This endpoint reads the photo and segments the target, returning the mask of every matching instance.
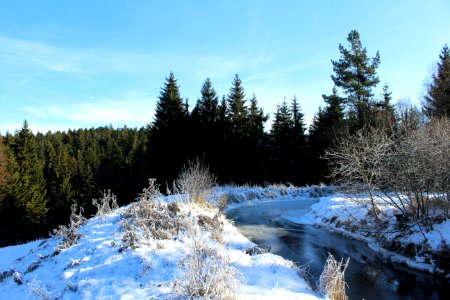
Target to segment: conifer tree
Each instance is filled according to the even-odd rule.
[[[301,109],[300,105],[296,96],[294,95],[291,105],[292,120],[293,134],[293,140],[295,144],[299,147],[304,146],[305,140],[305,130],[306,132],[304,121],[304,115],[301,111]]]
[[[201,123],[207,126],[214,124],[218,122],[219,114],[219,102],[217,94],[213,87],[211,82],[209,78],[207,78],[202,87],[201,92],[201,98],[198,99],[195,107],[192,112],[192,118]]]
[[[48,139],[45,141],[46,163],[44,169],[44,173],[47,185],[47,189],[49,213],[48,213],[50,221],[56,224],[64,222],[70,214],[70,207],[76,201],[75,192],[72,184],[75,171],[74,159],[69,156],[67,146],[63,145],[61,141],[57,141],[55,145]]]
[[[9,184],[10,182],[10,174],[8,169],[9,167],[9,159],[7,154],[7,150],[3,142],[3,139],[0,135],[0,209],[1,211],[3,205],[3,201],[7,193]]]
[[[281,104],[278,104],[275,114],[274,119],[271,130],[272,139],[274,140],[276,144],[287,144],[291,136],[292,122],[292,117],[291,112],[287,103],[286,99],[284,99]]]
[[[219,99],[215,90],[209,78],[207,78],[203,84],[201,90],[201,96],[198,100],[191,114],[192,138],[192,147],[194,156],[202,159],[204,163],[208,164],[212,171],[215,172],[217,167],[217,163],[220,158],[219,155],[221,144],[221,140],[220,131],[221,127],[220,122]]]
[[[240,79],[238,75],[236,74],[229,92],[227,100],[228,102],[228,118],[230,122],[232,132],[239,138],[244,137],[245,135],[246,127],[248,119],[248,109],[246,105],[245,92]]]
[[[383,128],[388,132],[393,133],[395,129],[396,121],[395,111],[394,107],[391,102],[392,98],[392,93],[389,89],[388,83],[385,83],[381,94],[381,98],[374,106],[372,115],[373,115],[372,125],[376,127]]]
[[[19,169],[19,180],[14,189],[15,207],[23,212],[22,225],[29,226],[39,226],[44,224],[47,212],[46,201],[46,186],[43,174],[43,167],[42,163],[38,158],[36,146],[36,141],[35,137],[29,128],[27,121],[24,121],[23,126],[14,139],[13,149],[14,157]]]
[[[423,100],[423,109],[425,113],[429,118],[436,117],[444,116],[450,119],[450,50],[446,44],[441,51],[437,65],[437,70],[432,76],[432,80],[428,87],[427,92]]]
[[[178,85],[173,73],[171,72],[164,85],[159,96],[156,108],[154,121],[151,128],[151,135],[149,139],[150,163],[148,167],[149,175],[163,181],[163,183],[170,183],[174,180],[182,166],[188,159],[190,155],[188,129],[188,112],[180,94]]]
[[[341,54],[341,58],[337,61],[332,61],[334,74],[331,77],[335,85],[342,89],[346,97],[344,102],[351,120],[357,128],[361,128],[369,122],[370,116],[370,99],[373,95],[371,90],[379,83],[379,79],[376,73],[376,71],[380,63],[380,56],[378,51],[372,59],[368,57],[366,48],[362,46],[359,33],[353,29],[348,35],[347,40],[351,48],[347,49],[340,43],[339,50]]]
[[[251,99],[250,98],[250,103],[248,121],[249,125],[248,128],[250,139],[255,140],[259,139],[263,135],[264,131],[264,123],[269,119],[269,115],[265,114],[262,108],[258,106],[257,98],[254,93]]]
[[[311,175],[313,181],[324,181],[326,173],[326,165],[325,161],[320,159],[320,158],[328,148],[332,146],[335,140],[340,134],[340,132],[345,123],[342,102],[342,98],[340,98],[335,87],[334,86],[331,95],[321,95],[326,105],[324,109],[320,108],[318,112],[315,116],[309,130],[309,142],[312,156],[311,163],[316,167],[311,169]]]

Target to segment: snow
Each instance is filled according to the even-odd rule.
[[[193,238],[191,234],[180,234],[165,240],[142,240],[136,249],[129,248],[121,249],[123,233],[121,226],[121,213],[128,207],[123,207],[106,216],[90,218],[77,230],[84,235],[70,248],[55,252],[61,238],[55,236],[48,239],[40,240],[21,245],[0,248],[0,299],[165,299],[178,297],[174,291],[174,281],[181,276],[183,271],[179,264],[182,259],[188,255]],[[230,261],[230,266],[236,269],[240,275],[239,299],[320,299],[299,276],[292,263],[280,257],[269,253],[252,255],[246,254],[245,250],[255,245],[244,237],[232,223],[224,220],[223,246],[213,240],[205,229],[197,233],[197,238],[209,246],[223,249]],[[193,217],[200,214],[211,215],[209,210],[186,203],[180,203],[180,209]]]
[[[378,207],[380,208],[385,227],[379,227],[371,216],[367,212],[367,207],[362,203],[368,203],[369,199],[367,195],[346,195],[337,194],[328,196],[321,197],[319,202],[311,206],[307,213],[289,212],[282,217],[292,222],[303,224],[313,224],[318,225],[345,236],[367,242],[372,249],[381,253],[392,261],[406,264],[411,268],[432,273],[442,271],[437,268],[425,251],[421,253],[420,249],[428,249],[434,252],[439,251],[444,244],[450,245],[450,220],[447,220],[442,223],[434,225],[432,230],[428,232],[421,232],[418,226],[413,226],[408,233],[401,233],[395,229],[395,219],[394,215],[395,209],[381,200],[379,200]],[[389,251],[383,248],[375,237],[377,235],[382,235],[387,241],[397,241],[403,248],[413,244],[418,253],[415,257],[408,257],[395,252]]]
[[[172,299],[178,296],[174,289],[174,282],[183,275],[184,270],[180,266],[180,262],[189,255],[189,249],[194,239],[199,240],[206,245],[224,252],[231,267],[237,271],[240,285],[237,293],[238,299],[320,299],[299,276],[293,263],[271,253],[249,255],[245,251],[256,246],[240,233],[232,223],[224,219],[223,244],[211,239],[211,232],[197,225],[195,238],[191,232],[178,234],[165,240],[145,239],[141,234],[137,248],[121,248],[124,233],[121,224],[124,211],[130,206],[120,208],[105,216],[90,218],[77,229],[83,235],[73,246],[58,253],[54,252],[61,240],[58,236],[21,245],[0,248],[0,299],[105,299]],[[256,187],[219,187],[213,192],[217,195],[225,194],[231,204],[228,209],[246,205],[256,205],[262,210],[283,210],[282,219],[296,223],[318,225],[347,236],[367,242],[374,249],[383,253],[393,261],[402,262],[414,269],[436,271],[435,265],[419,253],[416,257],[407,257],[385,250],[361,224],[368,224],[372,222],[365,208],[355,201],[367,199],[365,195],[351,196],[333,193],[333,187],[319,186],[300,188],[282,186]],[[415,227],[409,235],[398,236],[391,232],[394,209],[385,205],[380,207],[387,219],[386,238],[398,240],[402,244],[427,245],[432,251],[438,251],[443,243],[450,244],[450,221],[435,225],[432,231],[425,233],[427,241]],[[202,215],[213,217],[215,212],[203,207],[190,204],[181,196],[172,197],[164,201],[177,200],[181,211],[195,222],[197,216]],[[305,205],[299,206],[299,200]]]

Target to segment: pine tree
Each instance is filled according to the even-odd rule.
[[[440,61],[437,64],[437,68],[436,72],[432,76],[432,80],[428,87],[427,92],[423,100],[423,109],[425,113],[429,118],[436,117],[444,116],[450,119],[450,50],[446,44],[441,51],[441,53],[439,56]]]
[[[150,176],[162,180],[163,183],[170,183],[174,180],[182,166],[187,160],[190,155],[189,143],[188,112],[180,94],[178,85],[173,73],[170,73],[170,75],[161,91],[157,104],[155,114],[155,118],[151,128],[151,135],[149,138],[150,163],[147,167]]]
[[[395,129],[396,121],[395,111],[394,107],[391,103],[392,97],[392,93],[389,89],[388,83],[385,83],[381,94],[381,98],[374,106],[372,114],[372,125],[376,127],[383,128],[389,132],[393,133]]]
[[[275,114],[274,119],[271,130],[272,139],[274,140],[276,144],[284,144],[288,143],[291,136],[292,122],[292,117],[291,112],[285,98],[282,103],[277,105],[277,108]]]
[[[202,159],[204,163],[208,164],[211,170],[215,173],[217,165],[219,159],[218,152],[220,152],[221,141],[220,132],[220,122],[219,99],[215,90],[209,78],[207,78],[201,88],[201,96],[198,100],[191,114],[192,142],[193,155],[198,158]]]
[[[309,130],[309,140],[311,156],[310,164],[315,167],[311,169],[310,175],[312,180],[317,182],[322,181],[326,181],[326,177],[327,171],[326,162],[320,158],[328,148],[332,146],[335,140],[339,135],[341,130],[344,125],[344,114],[342,104],[342,100],[339,96],[335,87],[334,86],[331,95],[321,95],[326,105],[324,109],[320,108],[318,112],[315,116]]]
[[[45,139],[45,155],[46,161],[44,171],[47,186],[47,190],[49,213],[48,211],[49,221],[55,225],[60,224],[67,220],[67,216],[70,215],[70,207],[75,201],[75,192],[72,184],[75,173],[75,167],[73,158],[69,156],[67,146],[64,146],[60,141],[56,141],[54,145],[49,139]]]
[[[291,105],[292,118],[293,134],[294,143],[299,147],[304,146],[305,140],[305,130],[306,132],[304,121],[304,115],[301,111],[301,109],[300,105],[296,96],[294,95]]]
[[[372,58],[368,58],[366,48],[362,46],[359,34],[355,29],[348,34],[347,40],[350,45],[349,49],[344,48],[340,43],[339,50],[341,54],[341,58],[337,61],[332,61],[334,74],[331,77],[335,85],[343,90],[346,96],[345,103],[350,118],[355,124],[353,125],[360,129],[369,122],[370,116],[370,105],[369,100],[373,95],[372,90],[379,82],[379,77],[375,74],[380,62],[379,52]]]
[[[202,87],[201,92],[201,98],[197,100],[196,106],[194,108],[192,112],[192,118],[203,125],[209,125],[214,124],[218,121],[219,115],[219,102],[217,94],[213,87],[211,82],[209,78],[207,78]]]
[[[10,164],[9,159],[7,154],[7,150],[3,142],[3,139],[0,135],[0,209],[1,211],[3,205],[2,204],[5,197],[7,193],[10,181],[10,176],[11,176],[8,169]]]
[[[245,94],[244,88],[242,86],[241,81],[238,75],[236,74],[231,87],[227,98],[229,110],[228,111],[228,118],[230,122],[232,133],[236,135],[236,137],[240,138],[245,137],[246,126],[248,119],[248,110],[246,105]]]
[[[278,103],[270,133],[270,148],[269,161],[271,180],[274,181],[280,181],[285,182],[291,180],[289,170],[294,161],[291,144],[292,145],[293,130],[292,113],[285,98],[280,105]]]
[[[258,106],[257,98],[254,93],[251,99],[250,98],[250,103],[248,121],[249,125],[248,128],[250,139],[255,140],[260,139],[264,132],[264,123],[269,119],[269,115],[265,114],[264,113],[263,109]]]
[[[13,149],[15,160],[19,168],[19,180],[14,189],[14,196],[16,203],[16,208],[23,212],[22,225],[29,226],[39,226],[44,224],[47,212],[46,201],[47,203],[46,192],[46,185],[43,173],[43,167],[42,163],[38,158],[36,146],[36,141],[35,137],[29,128],[27,121],[25,121],[21,130],[19,131],[14,140]]]

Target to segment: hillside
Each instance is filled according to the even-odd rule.
[[[99,204],[100,214],[86,221],[74,212],[71,219],[71,226],[60,228],[59,235],[46,239],[0,249],[0,299],[6,299],[161,299],[186,298],[199,295],[212,298],[265,299],[318,299],[298,274],[298,270],[293,263],[273,254],[253,250],[255,245],[247,239],[215,208],[209,205],[199,205],[175,196],[171,199],[166,198],[155,201],[143,199],[130,205],[109,211],[109,200]]]

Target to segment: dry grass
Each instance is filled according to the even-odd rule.
[[[339,262],[330,253],[325,263],[324,269],[319,279],[319,289],[328,299],[335,300],[347,300],[348,298],[345,291],[347,284],[345,283],[345,279],[344,275],[349,263],[349,257],[344,264],[343,259]]]
[[[180,174],[176,180],[174,184],[174,188],[177,193],[184,194],[188,197],[189,201],[201,204],[204,203],[208,203],[208,200],[211,196],[212,192],[212,188],[214,187],[216,179],[214,175],[210,173],[209,168],[203,164],[202,164],[198,158],[196,161],[189,161],[183,168]]]
[[[184,271],[183,275],[175,280],[174,285],[174,291],[181,296],[186,296],[190,299],[199,297],[206,299],[236,299],[238,286],[238,274],[236,269],[230,266],[229,259],[221,248],[212,248],[207,246],[196,238],[190,246],[190,253],[179,262],[180,268]]]

